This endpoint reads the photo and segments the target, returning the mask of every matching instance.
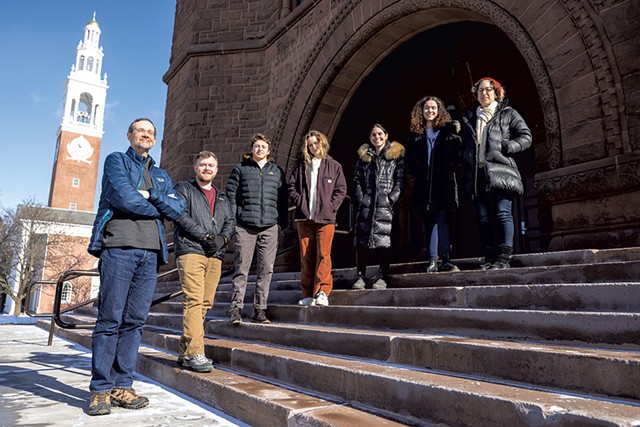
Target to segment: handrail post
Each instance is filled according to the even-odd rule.
[[[55,324],[54,315],[52,314],[50,323],[50,327],[48,339],[48,346],[52,346],[54,333],[55,329]]]

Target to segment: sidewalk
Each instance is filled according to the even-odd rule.
[[[213,408],[195,401],[148,378],[136,374],[134,387],[138,393],[149,398],[150,406],[139,410],[130,410],[113,407],[111,415],[91,417],[86,412],[89,394],[88,385],[90,378],[91,354],[84,347],[56,337],[51,347],[47,346],[48,332],[28,323],[30,319],[0,316],[0,427],[19,426],[110,426],[117,425],[130,427],[139,426],[221,426],[247,426],[239,421],[231,418]]]

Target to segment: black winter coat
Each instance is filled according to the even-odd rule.
[[[404,147],[399,143],[395,142],[387,143],[378,156],[371,144],[363,144],[358,151],[359,158],[356,164],[354,176],[355,192],[354,197],[356,208],[355,245],[370,248],[389,248],[391,244],[391,234],[394,206],[398,201],[405,186]]]
[[[474,109],[470,114],[470,119],[463,118],[464,127],[462,133],[464,147],[462,158],[466,169],[465,176],[465,191],[473,197],[477,196],[479,190],[493,191],[492,190],[502,191],[516,195],[521,195],[524,191],[523,185],[516,162],[510,155],[523,151],[530,147],[532,142],[531,132],[523,119],[515,109],[507,106],[507,100],[499,104],[493,117],[487,124],[486,163],[483,169],[478,169],[478,158],[476,134],[476,125],[477,117]],[[486,173],[487,189],[478,189],[478,172]]]
[[[230,203],[225,193],[220,191],[216,187],[216,197],[214,209],[214,216],[212,217],[208,201],[205,195],[194,178],[186,180],[175,185],[177,192],[185,201],[185,212],[174,224],[173,238],[176,255],[181,255],[189,253],[205,254],[201,244],[207,234],[224,236],[228,242],[234,234],[235,222]],[[221,247],[213,256],[219,259],[224,258],[225,248]]]
[[[430,165],[428,161],[428,143],[426,134],[411,134],[408,145],[407,162],[410,172],[415,178],[415,183],[412,198],[413,207],[457,209],[458,205],[458,188],[456,176],[456,170],[459,164],[462,142],[459,133],[459,122],[449,122],[441,127],[432,150]]]
[[[243,161],[235,166],[228,177],[226,192],[231,204],[232,210],[235,214],[237,225],[260,228],[266,228],[279,223],[283,228],[287,226],[288,200],[284,171],[274,162],[269,159],[262,169],[249,153],[243,157]]]

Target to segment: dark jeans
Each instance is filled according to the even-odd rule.
[[[429,210],[424,210],[423,214],[424,216],[425,232],[427,236],[431,236],[430,247],[430,256],[435,252],[435,245],[440,255],[448,257],[451,251],[451,229],[450,222],[451,213],[450,209],[442,208],[432,208]],[[434,233],[438,236],[434,240]],[[431,256],[432,258],[436,258],[435,256]]]
[[[501,245],[513,247],[514,231],[514,222],[512,214],[512,207],[513,195],[499,191],[480,191],[476,199],[475,204],[478,217],[481,237],[484,247],[492,247],[496,245]],[[493,226],[495,222],[499,235],[498,240],[494,239]]]
[[[157,278],[158,252],[131,248],[107,248],[102,251],[99,264],[100,282],[97,323],[93,332],[92,351],[92,378],[90,384],[90,392],[103,392],[118,388],[131,388],[143,326],[146,320],[154,294]]]

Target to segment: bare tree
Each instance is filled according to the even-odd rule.
[[[49,280],[56,279],[63,271],[81,268],[87,265],[91,257],[78,247],[78,238],[65,231],[72,227],[70,219],[72,212],[43,207],[33,200],[28,200],[14,209],[5,209],[0,216],[0,292],[4,293],[15,302],[14,314],[19,315],[22,311],[28,283],[44,279]]]

